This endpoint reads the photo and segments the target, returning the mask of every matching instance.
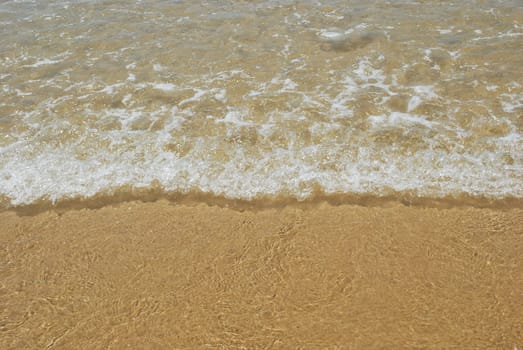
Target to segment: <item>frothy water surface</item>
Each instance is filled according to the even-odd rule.
[[[461,4],[436,1],[206,1],[45,1],[5,1],[0,4],[0,196],[10,206],[80,197],[86,198],[128,187],[136,189],[158,188],[166,192],[201,192],[236,199],[285,196],[304,200],[316,191],[332,194],[357,194],[381,196],[405,193],[432,198],[467,195],[498,199],[523,196],[523,9],[520,1],[474,1]]]

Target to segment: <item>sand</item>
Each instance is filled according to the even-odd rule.
[[[407,207],[399,204],[372,207],[322,204],[255,210],[230,209],[223,206],[182,205],[159,201],[151,203],[131,202],[94,209],[70,210],[62,212],[44,211],[30,216],[10,211],[0,212],[0,349],[420,349],[523,349],[523,208],[501,209]]]

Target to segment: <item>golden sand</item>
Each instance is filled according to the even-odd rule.
[[[320,204],[313,206],[241,211],[219,206],[188,206],[159,201],[152,203],[131,202],[97,209],[69,210],[61,214],[49,211],[30,216],[23,216],[11,211],[0,213],[0,349],[397,349],[523,349],[523,208],[505,210],[464,208],[442,209],[404,206],[372,207]]]

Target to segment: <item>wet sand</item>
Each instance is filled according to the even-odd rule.
[[[9,210],[0,214],[0,349],[386,349],[523,349],[523,209],[425,208],[394,204],[378,207],[320,204],[314,206],[256,210],[237,210],[203,204],[190,206],[160,201],[152,203],[131,202],[97,209],[71,210],[59,213],[49,211],[25,217]]]

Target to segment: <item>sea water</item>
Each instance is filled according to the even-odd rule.
[[[288,1],[266,0],[244,1],[125,1],[13,0],[0,2],[0,197],[3,207],[21,206],[43,201],[54,203],[70,199],[87,199],[119,192],[153,189],[162,193],[197,193],[233,199],[288,198],[303,200],[318,194],[387,197],[440,198],[479,197],[493,200],[523,197],[523,9],[521,0],[429,1]]]

